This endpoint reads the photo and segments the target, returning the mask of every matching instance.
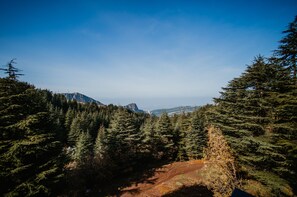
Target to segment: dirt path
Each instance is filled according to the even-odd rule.
[[[183,187],[188,187],[199,184],[200,179],[198,171],[203,167],[203,161],[199,160],[191,160],[193,161],[181,162],[176,162],[171,164],[165,165],[155,171],[153,176],[147,179],[144,183],[134,184],[132,186],[121,189],[121,196],[125,197],[136,196],[161,196],[172,192]]]

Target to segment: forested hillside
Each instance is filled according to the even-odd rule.
[[[104,106],[93,103],[85,104],[67,100],[64,95],[38,89],[28,83],[20,81],[21,73],[15,66],[15,60],[11,61],[1,69],[7,76],[0,79],[0,194],[6,196],[107,196],[114,195],[105,189],[121,178],[142,170],[146,167],[154,164],[201,159],[209,162],[207,176],[212,172],[212,181],[204,182],[216,195],[228,196],[234,187],[238,187],[256,196],[292,196],[297,194],[297,165],[297,78],[296,74],[297,42],[297,17],[289,25],[272,57],[256,56],[254,60],[239,77],[232,79],[222,91],[219,97],[214,99],[215,105],[200,106],[195,112],[169,116],[165,112],[159,117],[143,113],[136,113],[125,108],[112,105]],[[218,183],[226,173],[229,177],[223,183]],[[225,169],[224,173],[220,174],[220,168]],[[226,162],[220,161],[227,158]]]

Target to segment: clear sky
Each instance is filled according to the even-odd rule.
[[[175,1],[171,0],[120,0],[116,1],[110,0],[101,1],[73,0],[0,0],[0,64],[5,65],[11,58],[17,58],[17,67],[23,70],[25,75],[20,79],[32,83],[37,87],[49,89],[55,92],[81,92],[106,104],[111,103],[124,105],[135,101],[141,109],[151,109],[184,105],[199,105],[212,102],[212,97],[217,97],[221,88],[226,85],[228,81],[240,75],[258,53],[267,56],[271,55],[273,50],[277,48],[278,42],[282,37],[281,33],[294,18],[297,13],[297,0],[240,0],[228,1],[198,0],[194,1],[186,0]]]

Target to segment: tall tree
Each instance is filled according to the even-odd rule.
[[[123,109],[119,109],[115,114],[110,124],[110,127],[107,132],[107,140],[108,154],[115,163],[118,163],[118,166],[122,165],[122,168],[127,167],[127,165],[132,165],[127,162],[137,158],[140,149],[141,143],[141,136],[139,131],[136,126],[131,114],[127,110]]]
[[[46,101],[42,96],[42,93],[29,84],[21,82],[15,81],[16,73],[7,78],[0,78],[0,128],[1,132],[0,139],[0,193],[10,196],[19,196],[48,195],[52,194],[55,184],[61,180],[62,174],[62,164],[61,160],[62,146],[58,139],[53,118],[49,112]]]
[[[190,129],[190,123],[191,125],[190,116],[187,114],[184,113],[179,116],[179,117],[176,124],[176,128],[175,129],[178,134],[178,137],[177,142],[178,146],[177,159],[180,160],[186,160],[188,159],[187,156],[186,144],[188,133]]]
[[[271,58],[273,63],[280,66],[284,68],[280,79],[282,79],[282,85],[281,89],[278,93],[273,95],[270,100],[273,105],[275,109],[273,115],[273,125],[270,129],[273,131],[273,135],[274,143],[281,147],[281,152],[286,155],[286,166],[278,168],[280,174],[284,177],[291,182],[296,192],[297,192],[297,163],[296,165],[297,152],[297,85],[296,61],[297,55],[297,15],[294,21],[290,23],[287,30],[283,31],[285,37],[281,40],[278,48],[275,52],[275,57]],[[285,76],[290,76],[289,79],[283,77]]]
[[[100,161],[104,160],[104,157],[106,157],[106,133],[105,129],[103,125],[101,125],[99,130],[95,141],[94,152],[94,156],[95,160],[97,160],[100,164]]]
[[[153,117],[151,117],[146,120],[142,129],[143,138],[142,139],[142,149],[145,155],[156,157],[157,157],[157,151],[158,137],[154,127],[154,122]]]
[[[163,113],[159,119],[157,124],[156,131],[159,139],[158,140],[158,150],[164,158],[169,159],[171,159],[175,157],[176,151],[176,147],[173,140],[174,138],[172,126],[171,122],[168,115],[165,113]]]
[[[77,162],[78,166],[84,166],[84,165],[89,163],[92,155],[92,144],[91,137],[88,131],[86,132],[81,132],[77,141],[75,145],[75,149],[72,159]]]
[[[212,126],[207,128],[208,132],[208,138],[207,147],[205,150],[205,154],[204,158],[207,162],[205,169],[201,170],[206,183],[213,191],[215,196],[230,196],[235,187],[239,186],[238,185],[236,174],[234,158],[231,150],[226,140],[219,129]]]
[[[282,191],[281,187],[286,187],[287,182],[276,174],[283,174],[282,170],[286,169],[288,162],[286,155],[281,151],[283,147],[275,142],[273,138],[277,132],[274,128],[275,126],[275,116],[278,112],[274,110],[279,107],[271,100],[272,96],[275,100],[284,90],[283,82],[287,81],[279,76],[287,77],[282,73],[283,69],[278,65],[265,61],[264,57],[258,56],[240,77],[231,81],[221,94],[220,98],[215,99],[217,110],[213,114],[213,120],[217,126],[221,128],[235,154],[238,163],[241,168],[238,172],[244,175],[249,174],[245,177],[252,177],[268,187],[274,193],[281,195]]]
[[[201,114],[200,115],[199,111],[197,112],[192,113],[191,122],[189,129],[186,136],[185,137],[185,148],[187,156],[190,159],[195,159],[202,158],[203,156],[203,150],[206,146],[207,141],[206,130],[203,125]]]
[[[282,64],[283,65],[290,70],[290,73],[295,83],[296,86],[297,84],[297,38],[297,16],[295,16],[295,20],[288,25],[288,29],[282,32],[286,35],[285,36],[281,41],[280,39],[280,44],[277,50],[275,50],[275,54],[277,58]]]
[[[65,127],[67,131],[70,131],[70,127],[75,116],[75,111],[70,108],[67,110],[67,112],[65,116]]]
[[[78,113],[75,118],[73,120],[70,126],[70,130],[68,134],[68,143],[70,146],[74,146],[76,143],[78,139],[80,134],[83,131],[80,126],[81,119],[80,121],[80,116]]]

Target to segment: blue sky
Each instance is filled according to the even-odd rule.
[[[5,65],[11,58],[17,58],[18,68],[22,69],[25,75],[20,79],[33,83],[36,87],[49,89],[55,92],[80,92],[107,104],[111,103],[124,105],[135,101],[141,109],[151,109],[184,105],[199,105],[211,102],[213,97],[218,96],[221,89],[229,81],[243,72],[246,66],[259,54],[267,56],[271,55],[273,50],[277,48],[278,42],[282,37],[281,33],[294,18],[297,13],[297,4],[296,0],[264,1],[243,0],[231,1],[169,0],[165,1],[147,0],[90,1],[66,0],[57,1],[37,0],[0,0],[0,64]]]

